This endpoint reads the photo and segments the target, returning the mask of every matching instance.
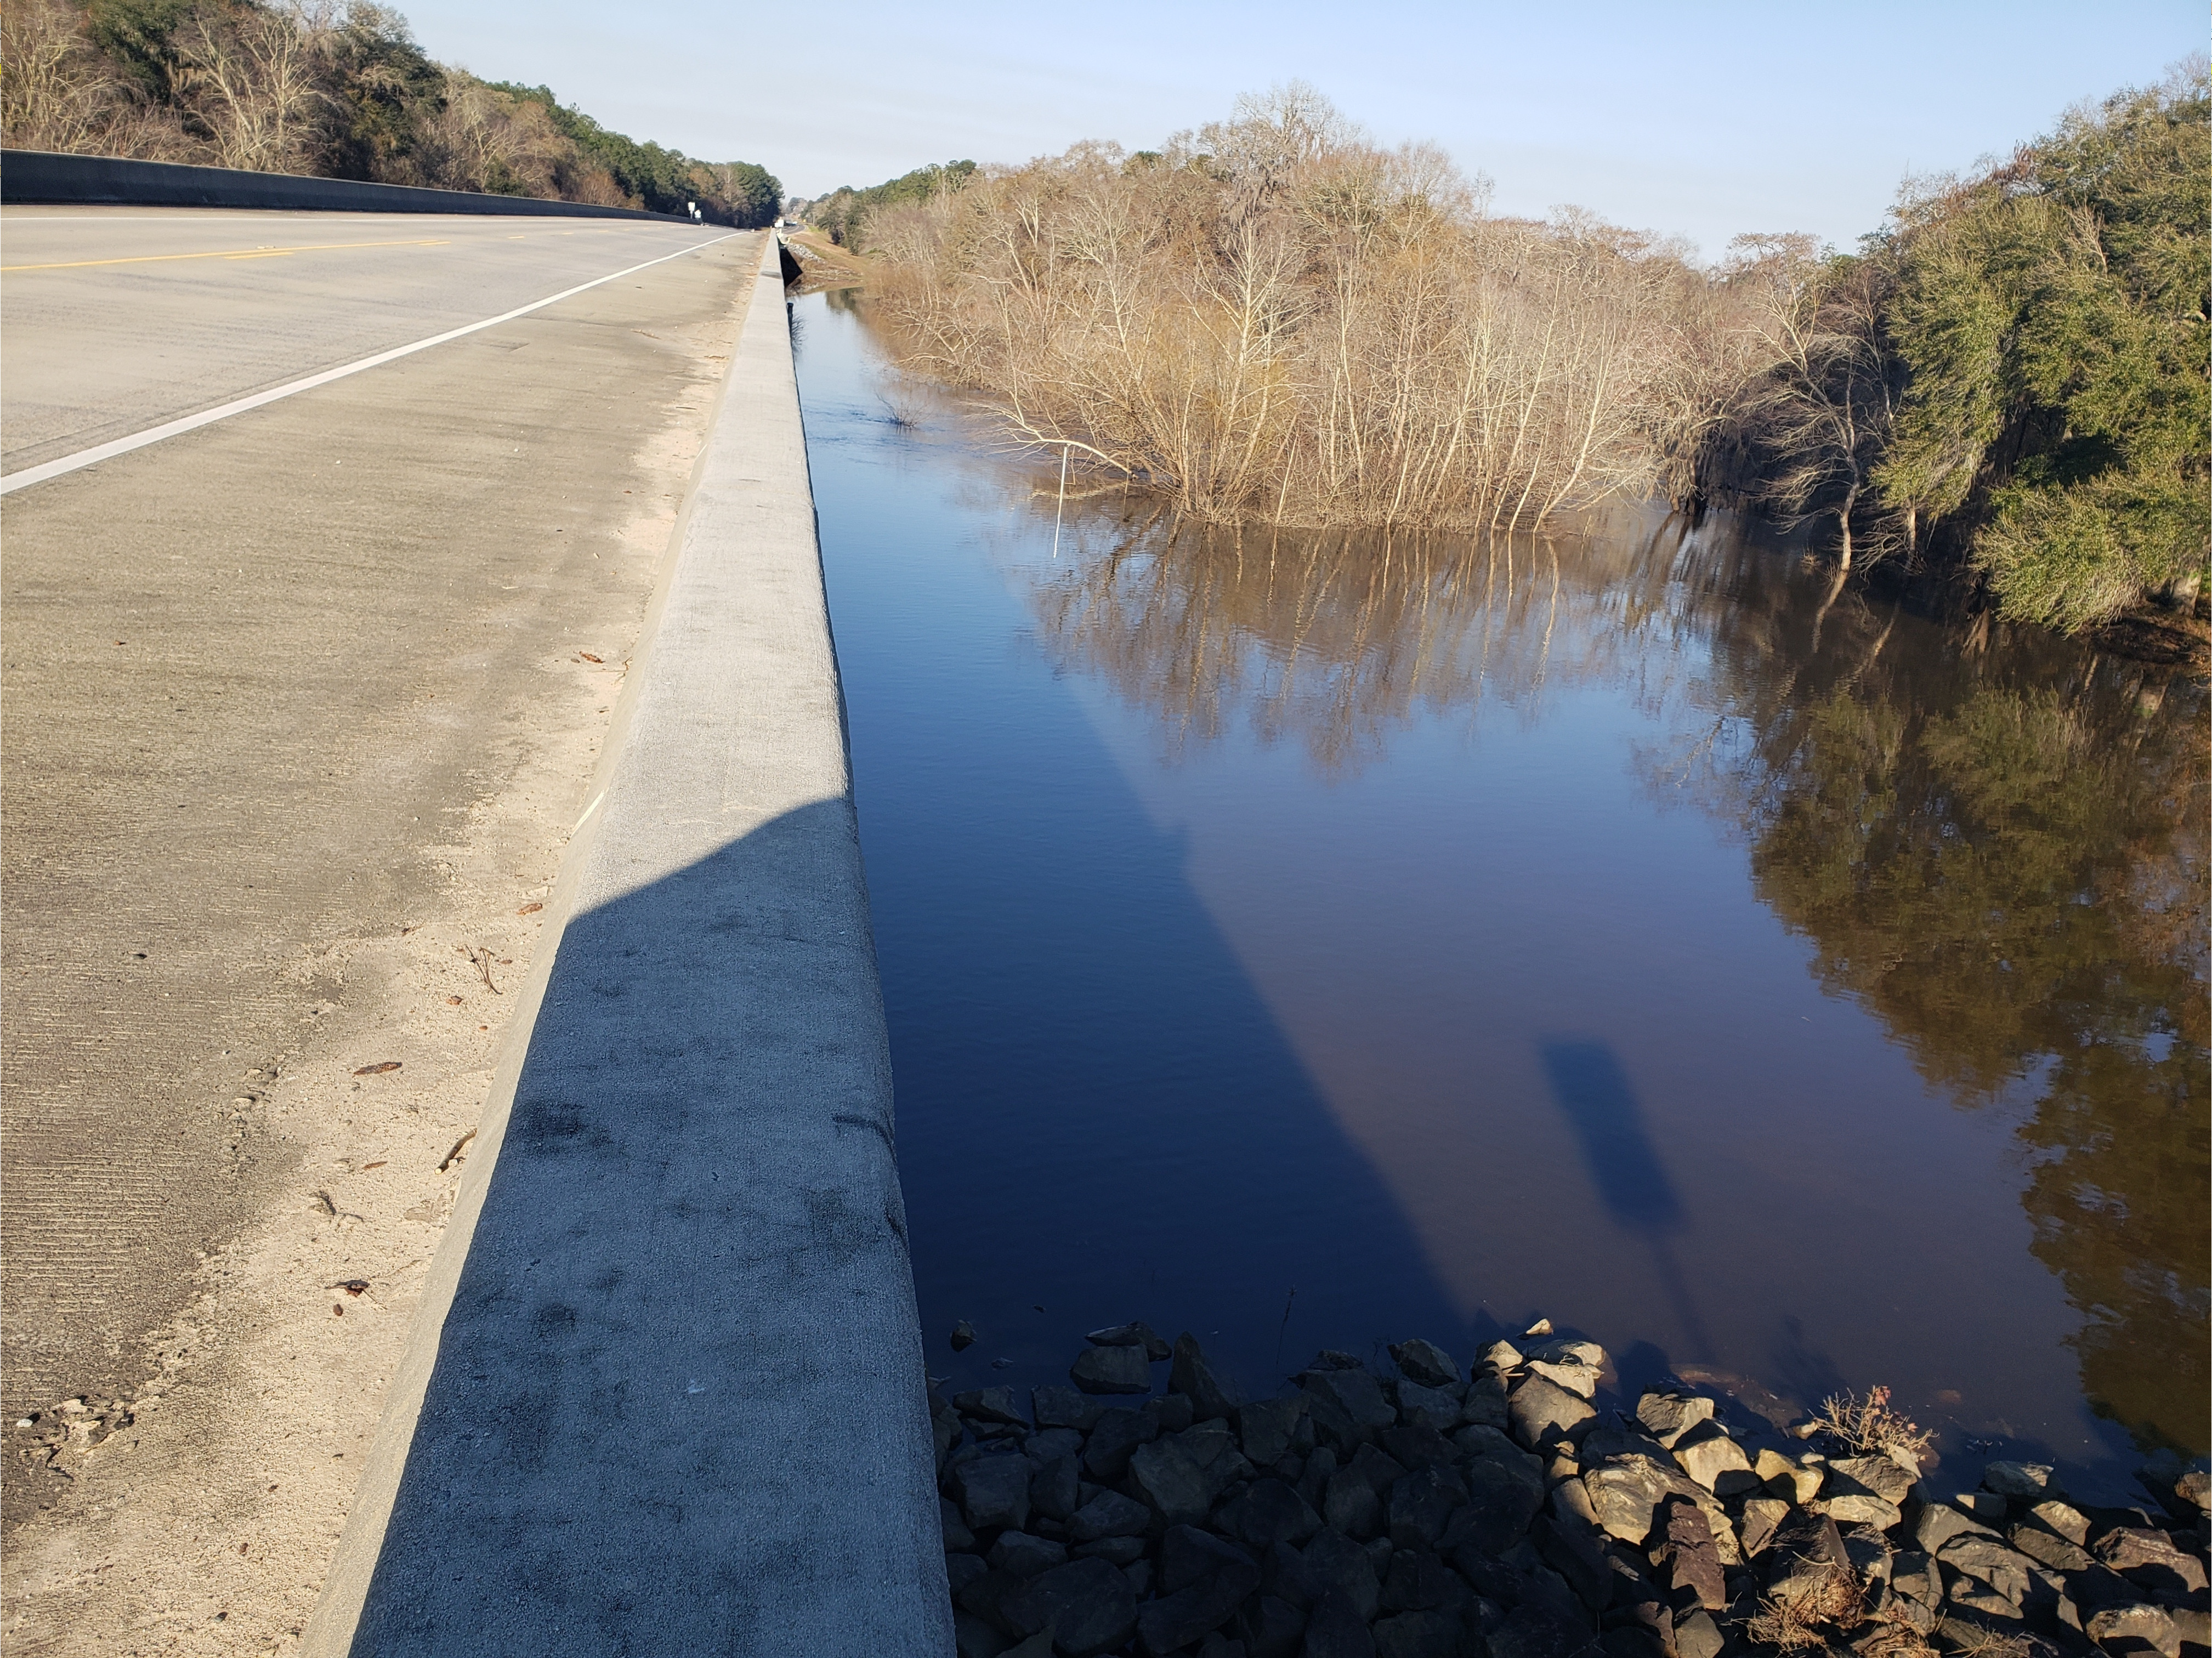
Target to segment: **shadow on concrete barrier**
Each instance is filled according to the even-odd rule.
[[[921,1348],[894,1150],[890,1062],[781,280],[772,238],[763,238],[725,389],[676,532],[676,551],[618,707],[606,762],[547,908],[568,920],[518,994],[505,1054],[302,1650],[312,1655],[585,1655],[732,1650],[942,1656],[952,1644]]]
[[[123,204],[237,209],[612,218],[690,223],[685,216],[532,198],[99,156],[9,149],[0,152],[0,203],[13,204]]]
[[[891,1114],[889,1068],[865,909],[817,898],[844,891],[857,845],[850,800],[841,798],[788,811],[702,861],[572,919],[562,938],[350,1651],[354,1655],[676,1652],[944,1653],[952,1645]]]

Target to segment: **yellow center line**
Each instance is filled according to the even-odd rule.
[[[451,238],[305,246],[295,247],[220,251],[204,252],[0,266],[0,272],[15,272],[214,258],[234,259],[268,257],[307,252],[404,246],[433,246],[450,245]]]

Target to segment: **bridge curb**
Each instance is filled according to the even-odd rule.
[[[303,1650],[312,1655],[863,1652],[940,1658],[953,1648],[923,1370],[896,1164],[889,1060],[776,240],[770,235],[647,646],[632,670],[629,719],[548,906],[565,919],[540,954]]]

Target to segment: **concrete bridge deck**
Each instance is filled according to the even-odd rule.
[[[921,1374],[892,1148],[889,1079],[774,242],[669,225],[9,209],[5,283],[5,906],[8,1412],[76,1424],[57,1450],[11,1443],[5,1636],[21,1652],[183,1640],[210,1650],[488,1651],[950,1649]],[[93,1400],[95,1431],[52,1410],[73,1393]]]

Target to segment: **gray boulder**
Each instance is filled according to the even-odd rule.
[[[1139,1445],[1151,1442],[1158,1434],[1157,1421],[1139,1411],[1117,1406],[1103,1411],[1087,1442],[1082,1460],[1085,1471],[1101,1483],[1118,1482],[1126,1473],[1131,1455]]]
[[[1022,1532],[1011,1530],[1002,1533],[991,1549],[986,1561],[991,1570],[1005,1571],[1027,1580],[1051,1568],[1066,1563],[1067,1552],[1064,1545]]]
[[[1529,1535],[1543,1561],[1568,1584],[1592,1615],[1602,1614],[1610,1604],[1613,1585],[1611,1563],[1593,1527],[1540,1514],[1532,1523]]]
[[[954,1466],[949,1475],[967,1525],[974,1531],[1024,1527],[1029,1515],[1029,1486],[1033,1468],[1026,1458],[1013,1453],[980,1456]]]
[[[1634,1546],[1642,1546],[1651,1533],[1656,1509],[1669,1494],[1680,1495],[1717,1509],[1712,1498],[1680,1473],[1648,1456],[1614,1457],[1584,1471],[1582,1482],[1599,1525],[1615,1538]]]
[[[1499,1625],[1487,1635],[1487,1658],[1593,1658],[1601,1651],[1595,1636],[1572,1617],[1536,1601],[1525,1600],[1512,1608]]]
[[[1747,1558],[1756,1557],[1766,1546],[1791,1510],[1791,1504],[1779,1497],[1757,1497],[1746,1500],[1740,1525],[1741,1550]]]
[[[1952,1505],[1938,1503],[1924,1503],[1914,1524],[1913,1539],[1918,1548],[1932,1555],[1940,1552],[1943,1546],[1956,1535],[1972,1534],[1995,1540],[1996,1533]]]
[[[2052,1499],[2031,1507],[2029,1517],[2046,1529],[2078,1546],[2087,1545],[2092,1523],[2088,1517],[2063,1501]]]
[[[1596,1368],[1575,1362],[1559,1363],[1531,1359],[1525,1367],[1532,1376],[1539,1376],[1583,1400],[1593,1399],[1599,1385],[1600,1373]]]
[[[1509,1397],[1509,1415],[1512,1433],[1522,1444],[1533,1448],[1570,1437],[1575,1430],[1595,1417],[1595,1412],[1586,1400],[1540,1376],[1531,1375],[1522,1381]]]
[[[1676,1619],[1674,1625],[1675,1649],[1678,1658],[1718,1658],[1725,1644],[1724,1637],[1710,1612],[1701,1607]]]
[[[1152,1511],[1145,1505],[1115,1491],[1100,1491],[1077,1509],[1066,1524],[1070,1540],[1078,1544],[1118,1537],[1141,1537],[1149,1530]]]
[[[1386,1506],[1387,1532],[1395,1548],[1435,1551],[1455,1509],[1468,1502],[1468,1490],[1460,1476],[1447,1467],[1432,1463],[1407,1473],[1390,1486]]]
[[[1639,1398],[1636,1409],[1637,1418],[1662,1444],[1671,1449],[1675,1441],[1698,1424],[1712,1419],[1714,1406],[1711,1399],[1649,1391]]]
[[[1675,1437],[1671,1451],[1674,1460],[1690,1479],[1717,1497],[1726,1497],[1758,1489],[1762,1483],[1741,1446],[1717,1423],[1710,1420],[1695,1424]]]
[[[1087,1348],[1070,1368],[1070,1377],[1081,1391],[1093,1394],[1148,1394],[1152,1389],[1151,1362],[1144,1347],[1137,1345],[1100,1345]]]
[[[1385,1612],[1415,1611],[1443,1611],[1456,1614],[1465,1611],[1474,1597],[1466,1582],[1435,1554],[1424,1551],[1401,1548],[1393,1552],[1382,1588],[1380,1605]]]
[[[1238,1406],[1234,1415],[1244,1455],[1260,1467],[1271,1467],[1296,1448],[1302,1437],[1308,1447],[1311,1442],[1311,1428],[1306,1418],[1307,1399],[1302,1394],[1249,1402]]]
[[[1213,1516],[1215,1528],[1256,1552],[1263,1552],[1275,1543],[1301,1544],[1322,1527],[1322,1517],[1297,1491],[1280,1480],[1263,1478],[1225,1505]]]
[[[1902,1473],[1885,1459],[1850,1459],[1829,1465],[1818,1499],[1808,1506],[1817,1512],[1826,1514],[1841,1525],[1868,1525],[1884,1531],[1901,1522],[1901,1512],[1894,1503],[1870,1488],[1846,1471],[1846,1462],[1861,1468],[1875,1463],[1888,1468],[1893,1473]]]
[[[1071,1550],[1073,1557],[1103,1558],[1117,1566],[1126,1568],[1144,1558],[1151,1551],[1147,1536],[1138,1534],[1102,1538],[1075,1545]],[[1146,1520],[1149,1528],[1150,1511],[1138,1505]]]
[[[1310,1397],[1317,1427],[1334,1426],[1339,1437],[1348,1440],[1346,1447],[1370,1438],[1382,1429],[1395,1424],[1397,1414],[1382,1393],[1377,1380],[1363,1368],[1308,1370],[1297,1380]]]
[[[1211,1507],[1213,1488],[1202,1466],[1180,1444],[1170,1439],[1140,1446],[1131,1456],[1127,1479],[1138,1496],[1169,1525],[1188,1524],[1204,1518]]]
[[[975,1540],[962,1517],[959,1509],[951,1500],[939,1497],[939,1515],[945,1549],[949,1554],[971,1549]]]
[[[1788,1605],[1833,1582],[1835,1572],[1850,1570],[1850,1558],[1836,1522],[1829,1516],[1799,1511],[1787,1517],[1767,1546],[1765,1576],[1770,1596]]]
[[[2051,1570],[2069,1574],[2088,1570],[2095,1563],[2086,1551],[2038,1522],[2025,1521],[2010,1528],[2008,1540],[2015,1550]]]
[[[1461,1620],[1450,1612],[1439,1609],[1414,1609],[1384,1617],[1375,1625],[1372,1631],[1376,1658],[1455,1658],[1460,1649]]]
[[[1601,1370],[1608,1361],[1603,1347],[1595,1342],[1576,1339],[1552,1338],[1537,1341],[1527,1346],[1524,1352],[1524,1362],[1581,1365],[1595,1370]]]
[[[1170,1355],[1170,1345],[1147,1325],[1139,1321],[1125,1325],[1091,1332],[1085,1339],[1092,1345],[1101,1346],[1130,1346],[1142,1349],[1149,1360],[1155,1362],[1168,1359]]]
[[[2157,1597],[2178,1601],[2207,1588],[2207,1571],[2203,1556],[2179,1548],[2167,1533],[2149,1528],[2118,1527],[2106,1533],[2096,1543],[2096,1560]]]
[[[1057,1650],[1071,1658],[1088,1658],[1126,1643],[1137,1631],[1137,1596],[1123,1571],[1103,1559],[1085,1558],[1053,1569],[1031,1580],[1000,1604],[1004,1619],[1028,1637],[1050,1628]]]
[[[1223,1420],[1231,1418],[1237,1401],[1231,1390],[1223,1383],[1210,1365],[1194,1336],[1184,1331],[1174,1344],[1170,1378],[1170,1388],[1191,1399],[1198,1421]]]
[[[2158,1653],[2167,1658],[2180,1658],[2181,1636],[2168,1610],[2145,1602],[2103,1608],[2092,1614],[2084,1625],[2084,1632],[2114,1658],[2127,1658],[2127,1655]]]
[[[1416,1339],[1394,1345],[1388,1351],[1403,1376],[1423,1388],[1441,1388],[1455,1386],[1463,1381],[1458,1363],[1441,1349],[1425,1340]]]
[[[1462,1422],[1505,1430],[1510,1423],[1509,1400],[1504,1382],[1496,1375],[1483,1375],[1470,1381],[1462,1401]]]
[[[1195,1642],[1228,1619],[1241,1602],[1258,1587],[1261,1575],[1258,1564],[1234,1546],[1190,1527],[1170,1527],[1163,1540],[1159,1598],[1144,1604],[1139,1611],[1139,1635],[1145,1652],[1158,1658]]]
[[[1334,1527],[1318,1532],[1301,1552],[1302,1578],[1309,1601],[1316,1605],[1333,1594],[1352,1610],[1363,1626],[1375,1617],[1379,1605],[1379,1582],[1370,1555],[1356,1542]]]
[[[1710,1612],[1725,1608],[1729,1600],[1717,1548],[1704,1511],[1692,1500],[1672,1495],[1662,1503],[1655,1524],[1656,1535],[1652,1553],[1662,1584],[1673,1591],[1678,1607],[1688,1595]],[[1678,1618],[1677,1632],[1679,1637],[1682,1625]]]
[[[1467,1543],[1491,1557],[1501,1557],[1522,1540],[1543,1503],[1544,1490],[1540,1476],[1530,1479],[1525,1468],[1497,1458],[1478,1458],[1463,1464],[1460,1472],[1468,1494],[1465,1505],[1449,1517],[1447,1540],[1440,1540],[1438,1546],[1449,1550]]]
[[[1886,1456],[1861,1456],[1837,1459],[1827,1464],[1832,1481],[1836,1475],[1854,1482],[1859,1489],[1869,1491],[1894,1505],[1901,1505],[1911,1491],[1915,1477],[1893,1459]]]
[[[1523,1353],[1510,1342],[1500,1339],[1488,1344],[1479,1355],[1478,1364],[1481,1367],[1500,1373],[1516,1370],[1523,1361]]]
[[[1342,1594],[1333,1592],[1322,1596],[1313,1606],[1306,1627],[1304,1650],[1304,1658],[1376,1658],[1376,1649],[1367,1620],[1358,1613]]]
[[[1065,1522],[1076,1512],[1079,1503],[1079,1464],[1076,1455],[1063,1454],[1047,1461],[1036,1470],[1030,1480],[1030,1512]]]
[[[966,1391],[955,1394],[952,1402],[959,1414],[972,1420],[1004,1424],[1025,1428],[1030,1424],[1016,1406],[1012,1387],[1000,1386],[984,1389]]]
[[[972,1553],[957,1552],[946,1556],[946,1569],[951,1593],[956,1597],[970,1584],[985,1574],[988,1569],[981,1558]]]
[[[1031,1390],[1032,1418],[1040,1429],[1066,1428],[1086,1434],[1095,1426],[1104,1406],[1075,1388],[1054,1385],[1035,1388]]]
[[[2065,1494],[2054,1480],[2054,1471],[2050,1466],[2002,1460],[1990,1462],[1984,1468],[1982,1482],[1984,1490],[2008,1499],[2032,1503],[2055,1497],[2063,1497]]]
[[[1947,1570],[1973,1579],[2015,1607],[2025,1604],[2033,1583],[2033,1563],[2027,1557],[1991,1538],[1966,1533],[1952,1538],[1938,1552],[1937,1558]],[[1960,1599],[1958,1592],[1952,1591],[1951,1599]]]
[[[1463,1408],[1462,1397],[1456,1393],[1427,1386],[1408,1380],[1401,1380],[1395,1389],[1400,1418],[1406,1423],[1424,1425],[1441,1432],[1449,1432],[1459,1424]]]
[[[1249,1658],[1295,1658],[1303,1643],[1306,1620],[1291,1604],[1276,1596],[1261,1594],[1249,1613],[1246,1623]]]

